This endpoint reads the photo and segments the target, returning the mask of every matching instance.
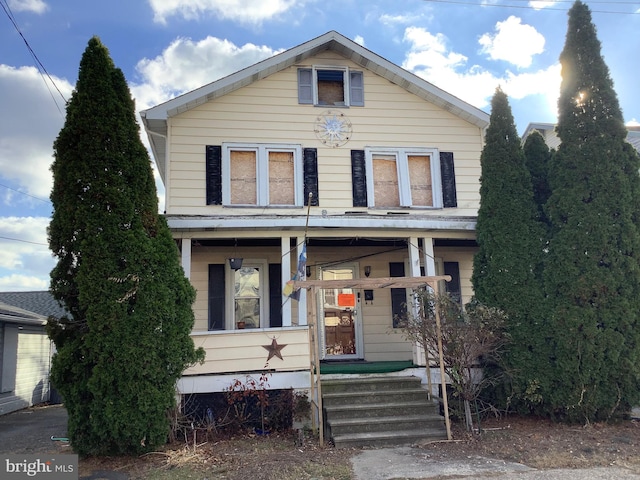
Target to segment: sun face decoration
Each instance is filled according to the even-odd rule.
[[[323,143],[334,148],[339,147],[347,143],[350,139],[352,135],[352,124],[344,113],[328,110],[317,117],[314,126],[314,131],[318,139]]]

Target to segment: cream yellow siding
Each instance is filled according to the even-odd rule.
[[[361,67],[332,52],[326,52],[315,58],[306,60],[304,65],[293,66],[247,86],[168,119],[170,133],[166,209],[169,215],[241,215],[258,213],[256,209],[207,206],[205,200],[205,145],[220,145],[225,142],[297,144],[318,149],[318,168],[320,207],[312,208],[312,215],[325,210],[331,215],[352,209],[352,194],[350,150],[368,147],[429,147],[454,153],[457,188],[458,208],[434,209],[432,214],[442,216],[475,215],[479,205],[480,154],[482,146],[482,131],[445,110],[425,101],[369,71],[364,70],[364,107],[332,109],[347,116],[353,125],[353,136],[344,146],[333,148],[324,146],[314,135],[314,121],[329,108],[298,104],[297,87],[297,68],[314,65],[346,66],[363,72]],[[277,215],[306,215],[306,208],[278,208]]]
[[[361,291],[360,312],[362,319],[364,358],[369,361],[402,360],[411,359],[412,351],[411,345],[404,339],[401,330],[393,328],[393,322],[391,310],[391,293],[389,289],[376,289],[373,302],[365,302]],[[371,278],[389,276],[389,262],[405,262],[408,275],[408,254],[406,248],[341,248],[338,253],[333,249],[311,247],[307,251],[311,278],[318,278],[320,268],[324,265],[350,258],[357,259],[350,262],[356,269],[358,277],[364,278],[364,266],[371,266]],[[195,318],[194,332],[206,332],[208,327],[208,265],[214,263],[226,263],[228,257],[238,255],[242,256],[257,255],[247,250],[236,250],[232,247],[223,248],[205,247],[194,247],[192,254],[191,281],[197,292],[194,308]],[[459,263],[461,287],[463,302],[468,302],[472,295],[471,277],[475,250],[468,248],[440,247],[435,249],[435,256],[438,261],[445,262],[453,261]],[[281,259],[280,250],[274,247],[260,249],[263,259],[270,263],[279,263]],[[297,302],[282,297],[283,302],[292,302],[293,324],[297,325]],[[294,261],[291,268],[295,268]]]
[[[195,346],[204,348],[206,355],[204,363],[195,365],[185,370],[184,375],[214,374],[230,372],[275,371],[279,372],[305,370],[309,368],[310,364],[308,328],[302,327],[294,328],[272,329],[249,331],[218,332],[214,333],[192,335]],[[263,347],[271,345],[274,338],[279,346],[287,345],[279,351],[283,358],[274,357],[267,362],[269,351]]]

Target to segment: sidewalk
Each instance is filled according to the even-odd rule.
[[[466,478],[477,480],[630,480],[640,480],[640,476],[619,467],[576,469],[537,470],[522,464],[507,462],[500,460],[477,456],[471,456],[464,459],[437,460],[430,457],[428,453],[418,448],[405,447],[365,450],[355,455],[351,460],[354,472],[354,480],[428,479],[443,480],[449,478],[455,479]]]

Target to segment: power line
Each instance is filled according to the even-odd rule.
[[[49,245],[44,243],[34,242],[26,240],[18,239],[9,237],[1,236],[0,235],[0,239],[25,243],[37,245],[46,246],[48,247]]]
[[[64,117],[62,110],[59,105],[45,78],[46,76],[55,88],[65,104],[67,103],[67,100],[58,87],[32,48],[20,29],[6,0],[4,1],[0,1],[0,4],[19,35],[23,40],[32,57],[36,63],[36,66],[59,112]]]
[[[512,5],[485,3],[473,3],[469,1],[457,0],[424,0],[425,2],[438,3],[453,4],[469,6],[486,7],[515,8],[533,10],[550,10],[567,12],[569,9],[549,7],[536,8],[530,5]],[[611,2],[600,2],[594,1],[589,4],[608,4],[628,5],[639,9],[633,12],[628,12],[604,10],[595,10],[591,9],[592,13],[616,14],[623,15],[629,15],[640,14],[640,3],[636,2],[613,1]],[[573,0],[557,0],[552,3],[574,3]],[[508,0],[511,2],[524,2],[531,3],[531,0]],[[551,3],[552,0],[536,0],[534,1]]]
[[[43,202],[51,204],[51,200],[41,198],[27,193],[13,188],[3,184],[0,184],[0,187],[2,187],[32,198]]]

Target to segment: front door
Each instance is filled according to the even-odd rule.
[[[362,345],[362,325],[359,311],[358,294],[354,289],[345,288],[341,289],[324,289],[320,291],[320,325],[322,333],[321,345],[324,359],[358,359],[363,358]],[[355,266],[340,266],[338,267],[329,267],[321,269],[321,280],[347,280],[355,278],[356,270]]]

